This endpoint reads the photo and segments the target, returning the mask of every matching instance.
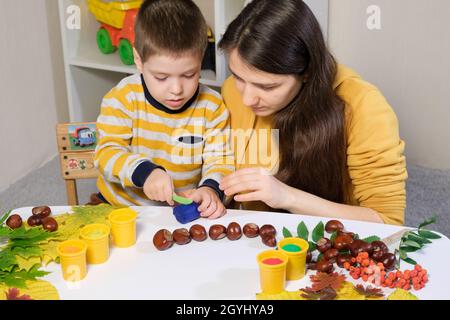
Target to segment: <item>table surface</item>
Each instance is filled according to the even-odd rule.
[[[282,231],[285,226],[295,235],[298,223],[304,221],[310,232],[319,221],[327,222],[329,218],[276,213],[235,210],[229,210],[225,216],[218,220],[200,219],[183,226],[176,221],[170,207],[132,207],[138,212],[137,227],[137,244],[129,248],[116,248],[111,245],[110,258],[106,263],[98,265],[88,265],[88,272],[86,278],[76,283],[64,282],[59,264],[52,263],[43,269],[52,272],[42,279],[49,281],[57,288],[61,299],[176,299],[185,300],[224,299],[256,299],[256,293],[260,292],[259,273],[256,257],[259,252],[270,249],[263,245],[260,238],[242,238],[236,241],[231,241],[226,238],[216,241],[209,239],[202,242],[193,241],[185,246],[176,245],[165,251],[158,251],[152,243],[153,235],[160,229],[174,230],[182,227],[189,228],[193,224],[203,224],[208,231],[209,226],[220,223],[226,226],[234,220],[242,226],[251,221],[259,225],[273,224],[278,231],[277,240],[283,239]],[[429,281],[426,287],[419,291],[410,291],[422,299],[450,299],[450,282],[447,271],[450,260],[450,240],[442,234],[442,239],[434,240],[420,251],[409,255],[429,271]],[[358,233],[361,238],[372,235],[384,238],[404,228],[403,227],[340,219],[347,230]],[[287,282],[285,290],[294,291],[309,285],[310,281],[308,275],[300,280]],[[70,212],[71,207],[51,207],[54,215]],[[24,218],[31,215],[31,207],[13,210]],[[403,262],[401,269],[411,269],[411,265]],[[346,280],[356,283],[364,283],[360,280],[355,282],[349,275]],[[307,275],[315,274],[315,271],[308,271]],[[386,294],[390,293],[390,289],[385,290]]]

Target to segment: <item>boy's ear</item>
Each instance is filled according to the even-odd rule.
[[[143,65],[142,60],[135,48],[133,48],[133,52],[135,64],[137,68],[140,73],[143,73]]]

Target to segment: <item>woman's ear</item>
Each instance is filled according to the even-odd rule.
[[[137,49],[133,48],[134,61],[137,68],[140,73],[143,73],[143,64],[142,60],[140,56],[136,50]]]

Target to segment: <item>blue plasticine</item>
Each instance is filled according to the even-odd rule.
[[[173,213],[175,216],[177,221],[183,224],[185,224],[195,220],[199,218],[200,217],[200,213],[198,210],[198,204],[194,202],[188,205],[178,205],[173,208]]]

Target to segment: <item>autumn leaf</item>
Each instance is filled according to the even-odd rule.
[[[16,288],[10,288],[6,294],[6,299],[9,300],[34,300],[28,295],[23,295],[19,296],[20,293],[18,289]]]
[[[315,275],[311,275],[310,278],[313,284],[312,285],[312,291],[317,292],[329,287],[335,290],[339,289],[346,278],[345,275],[336,273],[337,272],[329,274],[319,272]]]
[[[384,297],[384,295],[381,289],[370,286],[366,287],[360,284],[359,284],[357,285],[356,285],[355,289],[358,293],[367,297]]]
[[[322,290],[317,292],[312,289],[307,287],[308,288],[301,289],[302,294],[300,295],[304,298],[311,300],[331,300],[335,299],[337,295],[336,291],[332,288],[331,287],[327,287]]]

